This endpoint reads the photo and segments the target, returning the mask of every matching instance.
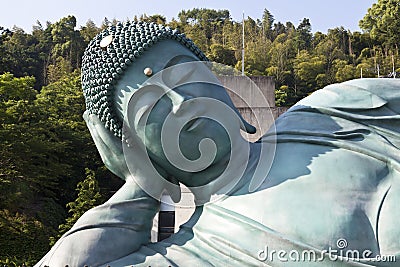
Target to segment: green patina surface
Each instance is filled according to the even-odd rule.
[[[108,202],[85,213],[72,229],[63,236],[37,266],[84,266],[216,266],[398,266],[396,262],[370,262],[379,255],[400,256],[400,231],[397,221],[400,215],[399,201],[400,179],[400,81],[393,79],[363,79],[332,85],[320,90],[298,103],[277,120],[275,128],[268,132],[256,143],[247,143],[240,135],[241,124],[228,113],[221,115],[235,131],[228,137],[220,132],[219,126],[205,121],[193,131],[187,130],[182,147],[198,146],[198,140],[215,136],[217,156],[211,167],[195,172],[185,172],[167,162],[159,144],[159,128],[173,109],[176,122],[187,113],[200,111],[203,107],[195,103],[184,105],[185,100],[190,93],[219,100],[233,108],[225,91],[217,87],[209,91],[209,84],[192,84],[180,87],[173,93],[166,93],[165,98],[152,98],[164,85],[148,82],[143,70],[149,67],[158,72],[157,65],[164,66],[172,59],[192,56],[192,60],[204,60],[201,55],[174,37],[178,41],[158,42],[136,60],[141,64],[125,64],[140,48],[115,56],[102,58],[103,53],[111,53],[112,48],[99,47],[101,40],[113,32],[106,32],[95,39],[87,51],[83,80],[88,110],[85,114],[85,120],[104,162],[109,169],[127,182]],[[160,195],[165,188],[154,181],[157,174],[150,171],[155,168],[161,176],[175,183],[183,183],[192,189],[199,204],[190,220],[181,227],[180,231],[162,242],[149,243],[152,220],[159,207],[159,201],[143,190],[140,181],[154,187],[153,195]],[[147,124],[141,124],[136,107],[145,106],[149,100],[155,101],[155,112],[149,114]],[[128,126],[122,143],[121,125],[117,123],[118,107],[122,107]],[[237,183],[215,201],[209,201],[212,195],[221,194],[221,185],[238,178]],[[118,36],[118,43],[146,43],[133,35],[126,34]],[[353,259],[345,253],[355,251],[359,253],[370,252],[365,258]],[[221,174],[227,167],[227,157],[237,163],[227,173]],[[306,260],[295,256],[314,252],[315,260]],[[114,29],[120,31],[137,28],[128,23]],[[132,153],[133,162],[127,162],[125,142]],[[192,73],[198,71],[185,68],[173,75]],[[110,90],[134,92],[114,96]],[[279,259],[276,252],[281,250],[287,253]],[[148,134],[140,132],[141,127],[151,129]],[[263,150],[276,152],[269,155],[262,155]],[[206,181],[204,187],[198,188],[199,181]],[[117,57],[119,69],[108,58],[112,61]],[[126,101],[126,106],[113,102]],[[227,150],[224,143],[231,144]],[[207,106],[211,113],[214,107]],[[98,64],[96,58],[104,63]]]

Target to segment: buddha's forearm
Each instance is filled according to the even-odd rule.
[[[150,199],[154,199],[152,197],[148,195],[145,191],[140,188],[132,177],[128,177],[130,178],[127,178],[125,183],[109,200],[105,203],[117,203],[123,201],[135,199],[148,198],[151,203]],[[154,200],[154,205],[157,205],[157,201]]]
[[[159,202],[148,195],[137,187],[131,182],[127,182],[110,200],[105,203],[86,212],[76,223],[55,245],[38,266],[63,266],[67,265],[72,266],[97,266],[132,253],[139,249],[143,245],[149,243],[154,216],[159,211]],[[77,257],[77,255],[83,255],[88,258]],[[82,251],[88,252],[83,254]]]

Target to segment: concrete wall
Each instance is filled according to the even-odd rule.
[[[265,100],[266,100],[269,107],[275,107],[275,96],[274,89],[275,85],[273,77],[257,76],[250,77],[244,76],[220,76],[219,79],[226,89],[236,107],[238,108],[251,107],[265,107],[266,105]],[[244,102],[243,99],[248,99],[247,103]],[[262,99],[261,95],[266,99]]]
[[[226,89],[232,100],[235,106],[239,111],[245,120],[257,128],[256,134],[251,135],[247,134],[243,134],[246,139],[253,142],[259,139],[271,126],[277,117],[284,113],[287,109],[286,107],[276,107],[275,102],[275,83],[273,77],[257,76],[253,76],[249,77],[245,76],[220,76],[219,79]]]

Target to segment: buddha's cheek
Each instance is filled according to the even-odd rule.
[[[143,131],[141,131],[139,135],[143,142],[148,152],[149,152],[153,155],[159,157],[164,157],[163,148],[163,146],[161,140],[161,125],[160,125],[156,123],[152,123],[147,125],[146,126]]]

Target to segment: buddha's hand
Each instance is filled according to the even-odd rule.
[[[105,128],[104,124],[100,120],[97,116],[93,114],[89,114],[85,110],[83,117],[85,121],[93,139],[98,150],[102,160],[106,167],[113,173],[122,179],[126,181],[130,174],[129,170],[127,166],[123,151],[122,143],[112,132]]]

